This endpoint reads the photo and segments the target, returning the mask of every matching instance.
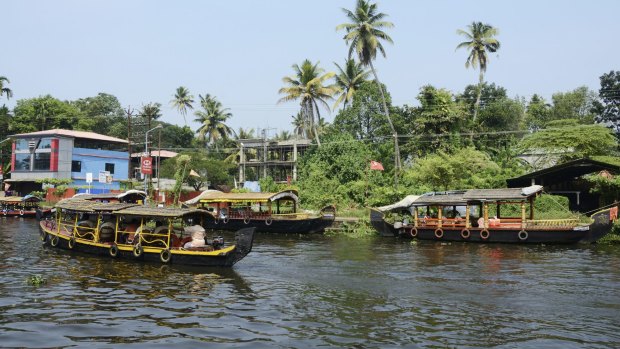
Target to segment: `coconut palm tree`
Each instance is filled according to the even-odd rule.
[[[5,87],[5,84],[10,83],[9,79],[4,76],[0,76],[0,96],[3,96],[1,95],[6,94],[7,99],[10,99],[13,95],[13,93],[11,89],[7,87]]]
[[[199,122],[201,125],[197,131],[199,139],[215,145],[217,150],[217,145],[216,141],[220,139],[227,139],[233,132],[232,128],[225,124],[226,120],[232,116],[228,108],[223,108],[222,104],[213,96],[206,94],[205,96],[199,95],[201,107],[205,110],[199,110],[194,113],[197,117],[194,121]]]
[[[337,99],[333,107],[334,110],[341,103],[343,103],[344,109],[352,101],[353,95],[357,89],[361,86],[361,84],[367,80],[371,72],[364,69],[362,64],[357,62],[353,59],[350,58],[345,61],[344,69],[334,62],[339,71],[339,73],[335,76],[336,84],[341,89],[340,95]]]
[[[293,131],[295,135],[305,137],[309,134],[305,120],[304,115],[300,110],[296,115],[292,115],[292,120],[293,118],[292,124],[294,127],[294,131]]]
[[[474,107],[473,123],[475,122],[478,112],[484,78],[484,74],[486,70],[488,61],[487,52],[496,52],[500,47],[500,43],[495,37],[500,31],[488,24],[484,24],[481,22],[473,22],[467,26],[467,30],[457,30],[457,34],[465,36],[466,40],[457,45],[456,49],[465,48],[469,49],[469,55],[465,64],[466,69],[470,67],[479,69],[479,81],[476,101]]]
[[[151,129],[151,121],[159,118],[162,116],[161,111],[161,104],[159,103],[149,103],[147,104],[142,106],[140,113],[142,117],[146,118],[147,122],[146,127],[147,125],[147,130]]]
[[[255,138],[255,132],[254,128],[250,128],[246,129],[242,128],[239,128],[238,132],[235,132],[234,137],[236,148],[230,155],[226,157],[224,161],[232,163],[238,164],[241,157],[241,153],[243,148],[241,141],[245,139],[250,139]],[[256,155],[254,149],[246,150],[246,157],[252,157]]]
[[[191,95],[189,91],[186,87],[181,86],[177,88],[177,89],[173,99],[169,102],[183,115],[185,126],[187,126],[186,116],[188,109],[193,109],[192,103],[194,103],[193,95]]]
[[[320,142],[319,135],[316,131],[315,114],[317,122],[321,117],[320,115],[319,104],[323,105],[329,112],[330,108],[326,101],[334,99],[332,98],[339,90],[335,84],[325,85],[326,81],[332,78],[336,74],[332,72],[324,73],[324,70],[318,66],[319,62],[313,64],[307,59],[302,62],[301,66],[296,64],[292,66],[296,76],[287,76],[282,79],[287,86],[280,89],[278,93],[286,95],[277,102],[279,103],[300,100],[301,110],[305,118],[306,122],[314,132],[314,137],[320,147]]]
[[[398,171],[401,166],[398,136],[389,114],[384,92],[373,64],[375,58],[378,50],[386,58],[385,51],[381,41],[393,43],[389,35],[382,31],[383,28],[393,28],[393,23],[382,20],[388,15],[383,13],[377,12],[377,5],[366,0],[358,0],[354,12],[347,9],[342,9],[347,17],[351,22],[339,25],[336,29],[339,30],[343,29],[347,32],[344,38],[345,42],[349,45],[349,58],[356,53],[361,64],[370,68],[379,87],[382,98],[384,113],[387,119],[394,137],[395,149],[395,167]]]

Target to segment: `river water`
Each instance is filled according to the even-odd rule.
[[[232,269],[202,269],[147,264],[74,254],[41,246],[35,220],[0,219],[0,347],[93,347],[180,348],[184,347],[289,348],[337,347],[354,348],[482,348],[620,348],[620,246],[515,246],[505,245],[417,243],[388,238],[352,239],[337,236],[261,235],[257,237],[253,251]],[[35,287],[27,281],[33,275],[40,275],[48,281]]]

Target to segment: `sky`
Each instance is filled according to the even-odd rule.
[[[3,96],[1,102],[12,108],[17,100],[49,94],[61,100],[76,100],[104,92],[116,96],[124,108],[138,108],[150,102],[162,103],[163,121],[184,126],[183,117],[169,104],[177,87],[186,86],[198,101],[198,94],[212,94],[234,114],[228,124],[236,130],[240,127],[268,130],[269,135],[292,129],[291,120],[300,108],[296,102],[278,104],[282,78],[293,74],[292,65],[309,59],[327,71],[336,71],[334,61],[342,66],[349,51],[341,31],[336,31],[336,26],[347,21],[342,8],[354,9],[356,0],[262,0],[191,1],[127,0],[37,0],[0,0],[0,14],[4,28],[0,44],[0,75],[8,78],[15,96],[7,102]],[[534,93],[549,99],[553,93],[570,91],[583,85],[598,92],[600,76],[612,70],[620,70],[620,41],[617,23],[620,0],[581,1],[531,0],[510,1],[452,0],[419,1],[415,0],[379,0],[378,7],[395,26],[386,30],[395,44],[385,44],[387,58],[379,56],[375,63],[379,77],[391,94],[393,105],[417,105],[416,97],[421,87],[428,84],[457,93],[478,80],[478,72],[464,67],[467,51],[454,49],[464,38],[455,33],[474,21],[487,23],[499,29],[500,50],[491,56],[485,80],[506,88],[509,96],[530,98]],[[322,115],[330,122],[337,113],[323,110]],[[199,125],[188,115],[188,125],[195,130]]]

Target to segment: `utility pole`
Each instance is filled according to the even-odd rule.
[[[129,158],[128,167],[128,180],[132,180],[132,160],[131,156],[132,152],[131,141],[132,136],[131,129],[131,117],[133,113],[133,111],[129,105],[126,111],[127,115],[127,120],[128,138],[127,136],[128,144],[128,154]]]

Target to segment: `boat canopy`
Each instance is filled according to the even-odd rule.
[[[171,218],[184,217],[189,215],[208,216],[213,215],[209,212],[204,210],[199,209],[179,208],[155,208],[139,205],[136,205],[115,211],[114,210],[114,214],[121,215],[130,216],[153,217]]]
[[[134,200],[144,200],[147,196],[146,192],[139,190],[129,190],[122,193],[114,193],[92,194],[81,193],[73,195],[73,198],[78,198],[84,200],[113,200],[115,199],[121,201],[125,199],[134,198]]]
[[[534,185],[529,187],[517,188],[491,189],[475,189],[469,190],[463,195],[463,199],[470,201],[499,201],[503,200],[516,201],[527,201],[530,197],[535,196],[543,190],[543,187],[539,185]]]
[[[0,203],[12,203],[33,202],[40,202],[41,200],[40,198],[33,195],[27,195],[23,197],[18,196],[14,196],[0,197]]]
[[[287,190],[275,193],[250,192],[246,193],[226,193],[215,190],[206,190],[197,197],[193,199],[184,202],[185,205],[194,205],[198,203],[214,203],[223,202],[230,203],[253,202],[255,203],[260,202],[271,202],[284,199],[288,199],[297,203],[299,199],[297,191],[293,190]]]
[[[393,204],[380,207],[376,209],[383,212],[393,211],[394,210],[401,209],[405,209],[411,206],[419,197],[420,196],[412,195],[408,195],[402,200],[398,202]]]
[[[473,189],[465,191],[430,192],[420,196],[410,195],[398,202],[387,206],[378,207],[377,210],[384,212],[407,208],[413,206],[464,206],[469,202],[502,201],[525,201],[541,192],[543,188],[540,184],[527,187],[518,188],[488,189]]]
[[[75,198],[65,199],[60,201],[54,206],[57,208],[73,211],[82,212],[86,212],[90,213],[106,211],[109,212],[115,212],[115,211],[130,207],[137,206],[137,204],[127,203],[102,203],[95,201],[84,200],[79,197]]]

